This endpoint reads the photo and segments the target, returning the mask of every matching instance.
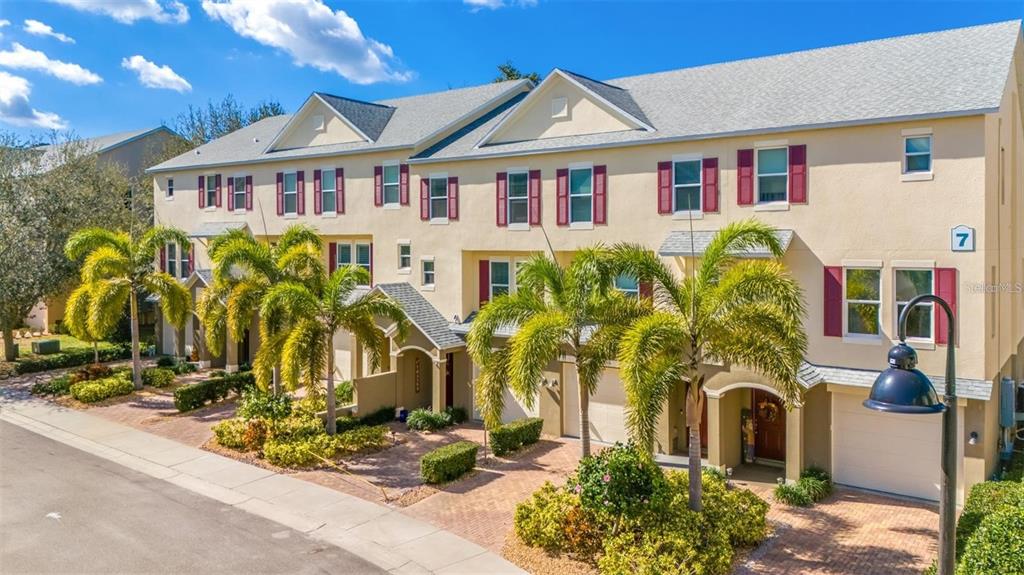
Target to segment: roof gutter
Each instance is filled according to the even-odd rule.
[[[238,161],[230,161],[205,164],[197,164],[162,168],[158,165],[145,170],[146,173],[158,173],[199,169],[204,169],[245,165],[264,164],[287,161],[293,161],[326,157],[332,157],[383,152],[414,148],[411,144],[398,145],[365,149],[337,151],[305,154],[278,158],[260,158]]]

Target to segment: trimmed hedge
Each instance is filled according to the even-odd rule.
[[[70,393],[70,388],[72,384],[70,375],[63,375],[44,382],[35,383],[31,389],[31,394],[43,396],[47,395],[58,396],[63,396]]]
[[[969,493],[957,525],[957,555],[961,557],[976,531],[986,518],[996,512],[1006,507],[1015,507],[1024,509],[1024,483],[1012,481],[1002,481],[998,482],[986,481],[974,485]]]
[[[243,389],[255,386],[255,376],[250,372],[226,374],[215,377],[190,385],[179,388],[174,392],[174,403],[179,412],[183,412],[193,410],[203,406],[208,402],[215,402],[225,399],[232,392],[240,395]]]
[[[1016,505],[1003,507],[985,518],[967,543],[965,551],[961,558],[957,573],[964,575],[986,575],[1000,573],[1024,573],[1024,506]]]
[[[389,423],[395,420],[395,406],[385,406],[364,416],[359,417],[359,420],[362,425],[369,425],[369,426]]]
[[[20,359],[15,362],[15,374],[21,374],[34,373],[56,369],[72,367],[93,363],[94,353],[92,349],[80,349],[50,355]],[[100,363],[130,358],[132,353],[129,346],[118,346],[117,347],[100,349],[98,353]]]
[[[158,367],[144,369],[142,373],[142,379],[144,384],[148,386],[160,388],[169,386],[173,383],[176,376],[174,370]]]
[[[470,471],[475,467],[478,447],[476,443],[468,441],[460,441],[439,448],[429,452],[422,457],[420,462],[421,476],[426,483],[441,483],[453,480]]]
[[[490,431],[491,445],[494,455],[501,456],[513,452],[523,446],[535,443],[539,440],[543,425],[543,418],[523,418],[498,427]]]
[[[81,382],[71,385],[70,392],[75,399],[84,403],[92,403],[113,397],[132,393],[134,388],[130,373],[120,373],[108,378]]]
[[[807,507],[831,494],[833,487],[831,476],[823,468],[812,466],[802,471],[799,479],[794,484],[780,484],[775,488],[774,495],[776,501],[795,506]]]

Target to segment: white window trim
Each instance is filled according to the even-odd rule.
[[[893,314],[894,320],[893,324],[894,328],[894,332],[898,337],[899,323],[899,308],[901,303],[907,303],[896,300],[896,276],[899,271],[926,271],[930,273],[931,277],[931,293],[934,294],[936,289],[936,280],[934,266],[927,267],[923,266],[899,266],[893,265],[893,299],[894,305]],[[932,313],[930,325],[931,327],[931,336],[925,338],[908,336],[907,341],[915,344],[915,347],[925,346],[924,349],[934,349],[936,325],[935,324],[934,313]],[[926,305],[934,311],[934,303],[928,302]],[[930,343],[931,347],[927,347]]]
[[[392,159],[382,162],[381,183],[381,190],[383,206],[386,209],[399,209],[401,205],[401,161],[397,159]],[[398,192],[396,202],[387,202],[385,172],[387,167],[398,167],[398,178],[396,183]]]
[[[428,175],[428,212],[430,224],[435,225],[447,225],[449,222],[449,210],[448,199],[449,195],[448,186],[448,175],[445,171],[444,173],[433,173]],[[436,178],[444,181],[445,185],[445,217],[433,217],[433,203],[434,197],[432,196],[433,182]]]
[[[245,201],[245,193],[244,182],[247,174],[236,174],[231,176],[233,189],[235,184],[235,180],[239,178],[243,179],[243,190],[242,194],[243,200],[240,208],[238,203],[234,197],[232,198],[233,202],[234,208],[230,213],[237,214],[243,214],[246,212]]]
[[[338,203],[337,186],[336,177],[335,179],[334,188],[335,202],[335,209],[329,212],[322,209],[321,210],[321,217],[332,218],[337,217],[338,214],[337,209]],[[329,170],[336,172],[337,168],[333,166],[321,167],[321,207],[323,207],[322,195],[323,191],[323,182],[326,180],[322,177],[324,173]]]
[[[507,284],[508,294],[513,294],[516,288],[515,279],[515,264],[512,258],[506,256],[490,257],[488,261],[489,289],[489,297],[491,301],[496,297],[494,293],[493,268],[493,263],[504,263],[508,265],[508,275],[509,279]]]
[[[165,201],[173,201],[175,196],[174,181],[174,177],[165,178],[164,185],[164,195]]]
[[[282,202],[283,216],[288,219],[293,219],[298,217],[298,173],[297,169],[292,171],[287,171],[282,173]],[[294,174],[296,183],[294,194],[295,198],[296,212],[287,212],[287,198],[289,194],[286,183],[288,175]]]
[[[410,240],[405,239],[396,241],[398,258],[398,264],[397,273],[403,275],[410,275],[411,273],[413,259]],[[401,265],[401,247],[409,246],[409,266],[403,267]]]
[[[847,300],[847,270],[857,269],[876,270],[881,272],[881,266],[867,265],[853,265],[847,266],[844,262],[842,277],[842,312],[843,342],[848,343],[872,345],[882,345],[882,323],[884,299],[883,284],[883,274],[879,273],[879,282],[878,289],[879,293],[878,308],[878,320],[879,334],[865,334],[849,333],[848,328],[848,304],[853,303],[863,303],[870,304],[877,303],[873,300]]]
[[[530,229],[530,216],[529,212],[530,208],[530,187],[529,168],[525,167],[515,167],[506,169],[506,213],[507,229],[513,231],[525,231]],[[511,174],[525,174],[527,181],[527,193],[525,197],[527,208],[527,218],[526,222],[518,223],[511,222],[511,203],[512,199],[511,192]]]
[[[371,273],[373,260],[372,255],[372,241],[360,240],[335,241],[337,249],[335,256],[335,267],[338,268],[344,265],[355,265],[363,267],[358,261],[358,246],[368,246],[370,250],[370,260],[368,264],[368,269]],[[348,246],[350,249],[351,259],[350,263],[344,264],[339,260],[342,246]]]
[[[759,146],[755,144],[754,159],[755,206],[755,211],[785,211],[789,209],[789,183],[790,185],[788,169],[790,153],[787,140],[761,142]],[[786,175],[785,195],[786,194],[785,200],[761,201],[760,196],[760,177],[763,175],[758,172],[759,156],[759,151],[781,149],[786,150],[786,168],[785,172],[764,174],[766,176],[771,176]]]
[[[566,185],[567,185],[567,205],[569,225],[570,229],[585,230],[590,230],[594,229],[594,187],[593,162],[569,163]],[[572,206],[571,175],[574,170],[589,170],[591,173],[590,206],[590,220],[583,222],[572,222]]]
[[[931,128],[922,128],[920,129],[909,129],[901,131],[901,180],[906,182],[913,181],[929,181],[934,179],[934,140]],[[906,144],[908,139],[926,137],[929,139],[929,170],[925,171],[908,171],[908,155],[925,155],[922,153],[916,153],[908,154],[906,151]]]
[[[420,287],[422,291],[434,291],[436,284],[436,264],[434,256],[424,256],[420,258],[421,265],[420,268]],[[424,276],[425,272],[423,264],[429,262],[435,265],[432,271],[434,282],[429,284],[424,283]]]
[[[164,250],[165,256],[165,273],[167,273],[177,280],[182,281],[186,280],[190,275],[187,270],[188,268],[188,260],[186,254],[186,250],[183,250],[181,245],[174,242],[168,242],[165,246]],[[170,249],[171,245],[175,247],[176,258],[172,259],[170,256]],[[173,261],[176,273],[172,274],[168,270]]]
[[[687,154],[677,154],[672,156],[672,177],[671,194],[673,220],[703,219],[703,199],[702,195],[703,189],[703,157],[702,153],[689,153]],[[676,205],[676,187],[680,185],[675,180],[676,173],[675,166],[676,162],[688,162],[691,161],[699,161],[697,188],[698,188],[698,209],[694,210],[680,210]]]
[[[637,290],[625,290],[616,286],[614,282],[619,278],[615,277],[613,281],[613,288],[622,293],[627,295],[631,295],[635,294],[638,299],[640,295],[640,283],[637,279]]]
[[[217,208],[216,203],[216,174],[206,174],[204,177],[204,185],[205,189],[203,191],[206,203],[204,207],[204,211],[216,211]],[[214,201],[210,202],[209,186],[212,181],[213,183],[213,197]]]

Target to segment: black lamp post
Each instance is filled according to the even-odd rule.
[[[940,530],[938,575],[953,575],[955,570],[956,458],[956,446],[957,414],[955,382],[955,329],[954,314],[948,303],[935,295],[925,294],[916,297],[909,301],[900,314],[898,324],[899,343],[890,350],[888,355],[889,367],[880,374],[873,385],[869,398],[863,402],[865,407],[884,412],[906,414],[930,414],[943,413],[940,513]],[[946,379],[944,402],[940,402],[931,381],[920,371],[916,369],[917,354],[906,342],[906,322],[910,311],[914,306],[926,302],[933,302],[944,310],[948,320]]]

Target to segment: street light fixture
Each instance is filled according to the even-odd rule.
[[[938,575],[953,575],[955,570],[956,461],[956,438],[957,421],[955,355],[955,330],[954,313],[946,301],[932,294],[923,294],[910,300],[900,314],[898,322],[899,343],[890,350],[888,356],[889,368],[880,373],[873,385],[868,399],[862,403],[866,408],[890,413],[907,414],[933,414],[942,413],[942,451],[940,484],[941,490],[939,511],[940,517],[940,529]],[[926,375],[916,369],[917,357],[916,351],[906,343],[906,323],[910,311],[914,306],[931,301],[943,309],[948,319],[946,383],[943,401],[939,401],[933,385]]]

